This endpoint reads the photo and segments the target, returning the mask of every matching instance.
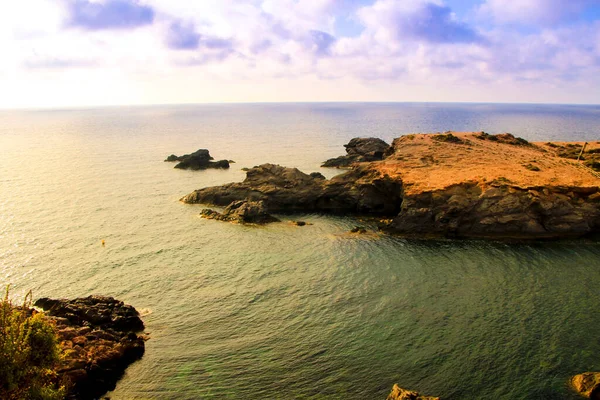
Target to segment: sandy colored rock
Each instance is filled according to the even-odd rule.
[[[494,182],[504,182],[514,187],[574,186],[581,187],[597,187],[600,181],[589,168],[583,168],[573,160],[559,157],[556,150],[544,143],[531,143],[527,145],[518,145],[498,141],[484,140],[477,138],[482,133],[463,133],[451,132],[452,135],[460,139],[463,143],[454,143],[435,140],[435,134],[417,134],[405,135],[394,140],[392,144],[393,151],[375,167],[394,177],[401,179],[404,183],[405,192],[410,193],[438,190],[466,182],[476,182],[485,187]],[[600,144],[592,143],[587,145],[587,152],[600,148]],[[532,171],[526,168],[527,163],[538,167],[541,171]],[[582,145],[583,141],[572,143]]]
[[[417,392],[404,389],[395,384],[392,389],[391,393],[388,395],[387,400],[440,400],[440,398],[438,397],[425,396],[421,395]]]
[[[585,397],[589,398],[593,400],[600,400],[600,372],[587,372],[575,376],[572,378],[571,383],[574,389],[581,395]]]

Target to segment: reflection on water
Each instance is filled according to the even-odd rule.
[[[294,104],[110,108],[82,110],[0,112],[0,283],[12,283],[17,297],[32,288],[36,296],[76,297],[97,293],[116,296],[142,310],[151,337],[144,358],[131,367],[110,398],[117,399],[147,398],[210,399],[319,398],[384,399],[393,383],[450,399],[576,399],[565,383],[571,374],[600,369],[599,327],[600,245],[593,240],[534,244],[508,244],[496,242],[411,240],[375,234],[363,236],[345,234],[357,224],[353,219],[318,215],[280,216],[314,223],[303,228],[284,223],[262,227],[242,226],[200,219],[200,206],[182,205],[177,199],[196,188],[244,179],[241,169],[269,161],[333,176],[337,171],[319,170],[320,161],[343,153],[342,145],[355,136],[379,136],[389,141],[403,133],[454,130],[509,131],[530,140],[596,140],[594,133],[600,122],[600,107],[437,104]],[[207,147],[215,158],[236,160],[229,171],[180,171],[161,161],[169,154],[187,153]]]

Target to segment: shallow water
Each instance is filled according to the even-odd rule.
[[[328,104],[167,106],[40,111],[0,111],[0,284],[12,283],[12,294],[20,299],[31,288],[36,296],[77,297],[95,293],[115,296],[142,310],[150,337],[144,358],[130,367],[111,399],[220,399],[315,398],[384,399],[394,383],[448,399],[576,399],[566,384],[571,375],[588,370],[599,370],[600,244],[591,240],[516,245],[481,241],[420,241],[380,235],[354,236],[343,233],[360,223],[353,219],[318,215],[280,216],[284,219],[302,219],[315,225],[299,227],[284,223],[260,227],[246,227],[198,218],[201,206],[182,205],[177,199],[197,188],[243,179],[241,168],[271,162],[333,176],[337,171],[318,168],[321,161],[344,153],[342,145],[354,136],[377,136],[387,140],[411,132],[482,130],[494,133],[509,131],[530,140],[599,140],[600,106],[557,106],[465,104]],[[188,153],[206,147],[216,159],[235,159],[229,171],[181,171],[162,161],[167,155]]]

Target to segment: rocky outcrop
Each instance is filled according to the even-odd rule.
[[[350,171],[328,180],[316,174],[308,175],[296,169],[267,164],[252,168],[243,182],[196,190],[180,200],[186,203],[200,203],[224,206],[239,200],[260,201],[273,212],[317,212],[370,215],[382,217],[380,228],[388,232],[420,236],[441,236],[457,238],[546,239],[583,236],[600,232],[600,180],[595,172],[581,164],[565,160],[542,147],[509,134],[492,135],[477,133],[452,133],[430,135],[408,135],[395,139],[382,161],[355,163]],[[600,148],[600,144],[589,149],[593,153]]]
[[[575,376],[572,378],[571,383],[576,392],[582,396],[589,398],[593,400],[600,400],[600,372],[587,372]]]
[[[401,210],[397,216],[381,225],[382,229],[393,232],[414,235],[436,235],[448,237],[509,238],[515,239],[577,237],[600,230],[600,194],[597,187],[544,187],[520,188],[497,182],[482,184],[475,182],[467,182],[443,189],[406,194],[403,200]]]
[[[97,296],[91,296],[72,300],[42,298],[35,302],[35,306],[43,309],[47,317],[56,324],[60,345],[62,349],[62,357],[58,370],[59,379],[66,384],[69,399],[95,399],[108,391],[113,389],[128,365],[142,357],[145,349],[144,338],[136,334],[144,329],[144,325],[137,311],[132,307],[111,297]]]
[[[417,392],[408,390],[401,388],[396,384],[395,384],[392,389],[391,393],[388,395],[387,400],[440,400],[440,398],[438,397],[425,396],[421,395]]]
[[[383,173],[361,166],[347,173],[328,180],[306,174],[294,168],[288,168],[271,164],[264,164],[248,170],[246,179],[240,183],[232,183],[221,186],[201,189],[187,195],[180,200],[189,204],[210,204],[224,206],[238,200],[261,201],[272,212],[318,212],[386,215],[395,215],[400,209],[402,188],[400,184]]]
[[[280,222],[280,220],[269,214],[263,201],[253,201],[239,200],[229,204],[222,213],[220,213],[211,209],[203,209],[200,214],[203,218],[247,224],[265,224],[275,222]]]
[[[179,163],[175,165],[175,168],[181,169],[202,170],[210,168],[223,169],[227,169],[231,166],[229,160],[211,161],[214,159],[210,155],[208,150],[204,149],[200,149],[193,153],[181,156],[177,156],[173,154],[169,156],[165,160],[165,162],[174,162],[179,161]]]
[[[383,159],[385,154],[390,147],[387,143],[380,139],[376,138],[354,138],[347,144],[343,146],[346,148],[347,155],[342,156],[325,161],[322,165],[322,167],[331,167],[342,168],[351,167],[354,163],[361,162],[365,162],[378,161]]]

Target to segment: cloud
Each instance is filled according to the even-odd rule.
[[[67,4],[69,13],[68,26],[89,30],[123,29],[135,28],[141,26],[152,24],[155,16],[155,12],[151,7],[139,4],[137,0],[108,0],[102,3],[85,0],[70,0]]]
[[[310,39],[309,46],[314,53],[320,56],[328,55],[332,45],[336,39],[331,35],[325,32],[316,30],[310,30],[309,35]]]
[[[481,20],[491,19],[498,24],[509,24],[513,23],[526,24],[533,24],[549,26],[571,20],[577,18],[589,6],[596,4],[600,4],[599,0],[513,0],[509,1],[503,0],[488,0],[481,6],[478,11]]]
[[[29,69],[59,69],[82,68],[92,67],[96,66],[96,63],[90,60],[49,57],[44,58],[42,57],[34,57],[23,62],[24,66]]]
[[[169,26],[167,34],[166,43],[170,49],[179,50],[185,50],[196,49],[199,47],[201,35],[197,33],[193,24],[191,23],[185,23],[181,21],[174,21]]]
[[[464,21],[451,6],[460,0],[325,0],[114,0],[27,0],[43,7],[45,17],[27,18],[31,5],[14,2],[18,14],[0,14],[0,46],[7,61],[0,66],[0,77],[18,74],[46,79],[49,75],[72,82],[86,81],[89,74],[107,81],[129,79],[139,93],[168,91],[182,97],[163,83],[172,79],[191,80],[204,78],[215,88],[220,82],[233,88],[240,84],[255,85],[259,82],[268,85],[286,78],[291,82],[354,82],[365,87],[387,88],[397,84],[449,88],[461,93],[469,86],[474,91],[496,85],[518,86],[522,81],[542,85],[577,85],[585,87],[587,82],[600,82],[600,21],[590,21],[593,17],[579,18],[588,6],[600,0],[516,0],[509,2],[481,0],[469,10],[457,9],[461,14],[479,17]],[[353,29],[339,30],[340,20],[353,21]],[[320,84],[302,89],[319,94]],[[590,91],[597,89],[600,84],[590,84]],[[253,96],[260,96],[261,91],[252,90]]]
[[[360,9],[357,14],[368,29],[384,31],[386,36],[397,41],[408,40],[413,40],[441,44],[464,43],[472,43],[483,42],[483,38],[473,28],[457,19],[450,8],[442,3],[428,1],[408,0],[401,2],[390,0],[379,0],[374,5]]]

